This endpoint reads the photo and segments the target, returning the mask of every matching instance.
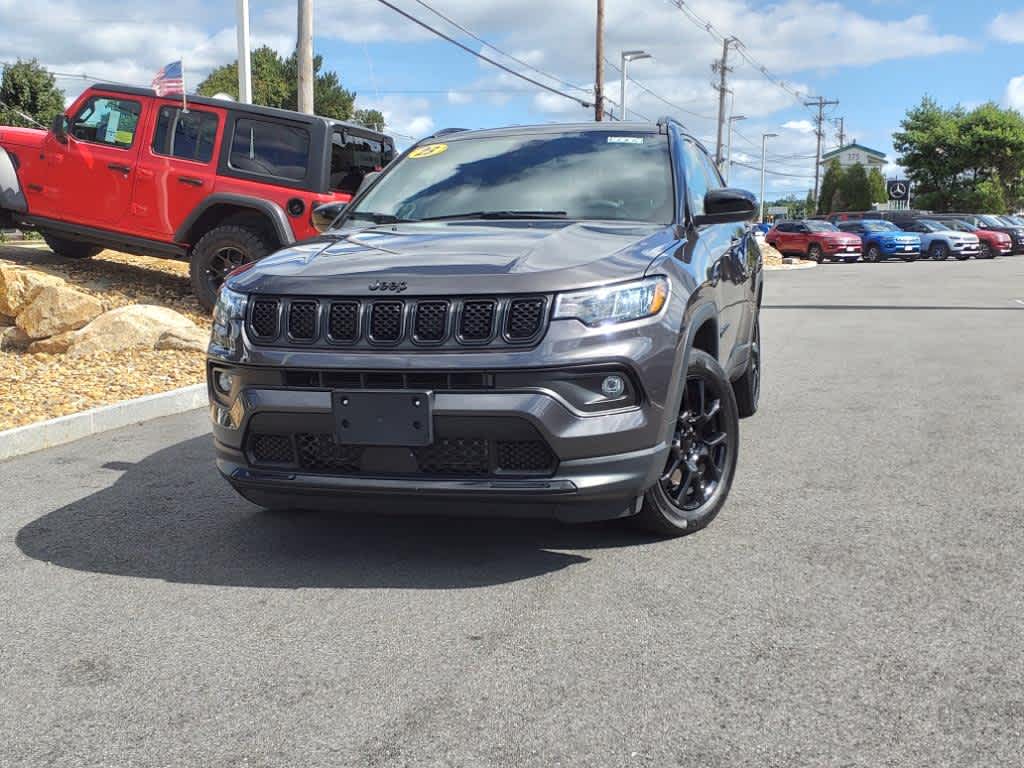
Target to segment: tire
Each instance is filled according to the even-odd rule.
[[[673,442],[662,478],[645,493],[637,522],[652,532],[668,537],[688,535],[703,529],[717,516],[727,499],[735,471],[739,441],[739,419],[732,387],[718,362],[705,352],[695,349],[691,351],[682,400],[675,420]]]
[[[844,263],[850,264],[857,263],[858,259],[859,258],[853,257],[855,258],[848,258],[844,259]]]
[[[210,230],[198,241],[192,250],[190,261],[190,279],[193,292],[202,307],[208,311],[212,310],[220,287],[229,272],[246,263],[258,260],[269,254],[274,246],[266,234],[253,226],[225,224]]]
[[[864,260],[873,263],[878,263],[881,259],[881,251],[877,245],[871,244],[864,254]]]
[[[64,258],[75,259],[89,259],[103,251],[102,247],[79,241],[62,237],[48,233],[43,233],[42,236],[47,245],[55,254]]]
[[[991,246],[987,243],[982,243],[976,257],[978,259],[993,259],[996,255]],[[969,258],[965,254],[964,259]]]
[[[822,249],[819,244],[811,244],[808,249],[807,256],[809,259],[814,261],[819,264],[820,264],[827,260]]]
[[[936,261],[943,261],[947,259],[949,254],[949,251],[945,243],[937,242],[932,244],[929,250],[929,258]]]

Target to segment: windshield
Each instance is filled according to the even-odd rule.
[[[1003,222],[997,217],[990,215],[981,215],[977,217],[985,226],[992,227],[1003,227],[1008,226]]]
[[[866,231],[872,232],[876,232],[899,231],[899,228],[893,224],[889,222],[878,220],[873,220],[871,221],[864,221],[863,226]]]
[[[351,227],[370,221],[379,223],[467,217],[521,217],[622,220],[667,224],[673,222],[673,187],[667,137],[657,134],[588,131],[559,134],[543,133],[461,139],[453,138],[420,146],[400,160],[360,202],[346,213],[344,220]]]
[[[938,232],[947,230],[947,227],[936,221],[932,220],[918,220],[917,224],[929,232]]]
[[[838,231],[837,227],[828,222],[816,221],[806,221],[805,223],[809,230],[813,232],[833,232]]]
[[[1013,216],[1003,216],[1002,219],[1010,226],[1017,227],[1024,226],[1024,220],[1019,217]]]
[[[951,229],[964,232],[975,232],[978,228],[971,223],[961,220],[954,220],[945,222],[949,227]]]

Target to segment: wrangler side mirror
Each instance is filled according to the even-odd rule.
[[[62,113],[55,116],[52,122],[52,130],[57,141],[61,143],[67,143],[67,138],[68,118]]]

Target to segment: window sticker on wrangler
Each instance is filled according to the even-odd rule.
[[[98,143],[120,148],[128,148],[132,146],[141,110],[141,103],[134,101],[96,96],[87,101],[72,120],[69,129],[70,134],[79,140],[92,143]]]

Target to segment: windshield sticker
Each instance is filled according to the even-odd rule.
[[[432,157],[443,153],[448,149],[448,145],[441,143],[422,146],[417,148],[411,152],[408,157],[412,159],[420,159]]]
[[[614,144],[643,144],[644,141],[643,137],[624,136],[609,136],[607,139],[607,143]]]

